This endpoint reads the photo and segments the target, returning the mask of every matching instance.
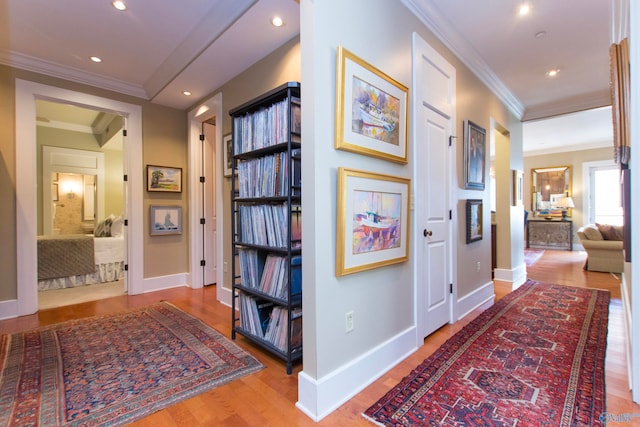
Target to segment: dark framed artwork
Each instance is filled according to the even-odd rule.
[[[468,244],[482,239],[483,233],[482,225],[483,213],[483,204],[481,199],[467,199],[466,204],[466,243]]]
[[[466,189],[484,190],[485,186],[485,169],[486,147],[486,130],[479,126],[469,120],[465,120],[464,123],[464,180]]]

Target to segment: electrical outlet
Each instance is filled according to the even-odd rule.
[[[480,272],[481,267],[481,263],[479,262],[477,262],[476,269],[477,272]]]
[[[346,323],[345,324],[345,330],[346,332],[350,332],[354,330],[354,311],[350,311],[346,313],[345,318]]]
[[[223,269],[224,273],[227,273],[228,271],[228,266],[227,262],[224,262],[223,265]]]

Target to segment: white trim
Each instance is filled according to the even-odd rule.
[[[179,287],[188,286],[190,278],[188,273],[178,273],[180,274],[175,274],[163,276],[157,276],[152,278],[148,278],[144,279],[144,289],[143,293],[146,293],[175,288]]]
[[[458,313],[460,313],[456,319],[458,321],[482,305],[489,302],[493,303],[495,299],[494,284],[493,282],[488,282],[470,293],[464,296],[457,301]]]
[[[522,262],[522,264],[512,269],[502,269],[498,268],[494,269],[494,280],[508,282],[512,284],[512,290],[515,289],[524,283],[527,279],[526,264]]]
[[[590,208],[591,190],[591,182],[589,173],[591,168],[618,167],[613,159],[605,160],[586,162],[582,163],[582,186],[583,190],[582,205],[582,213],[583,211],[582,219],[584,224],[592,223],[591,218],[592,213]]]
[[[18,316],[18,301],[16,299],[12,300],[0,301],[0,320],[8,319],[10,318],[14,318]]]
[[[629,42],[630,56],[630,98],[631,102],[630,111],[638,113],[640,105],[640,4],[633,0],[630,4],[630,38]],[[635,213],[631,219],[631,280],[640,281],[640,216],[636,213],[640,211],[640,197],[631,197],[631,212]],[[632,332],[635,332],[635,337],[632,341],[632,358],[628,363],[633,370],[632,375],[632,398],[634,402],[640,403],[640,340],[638,332],[640,328],[640,309],[632,310]],[[640,146],[640,121],[631,118],[630,123],[631,146],[637,148],[631,150],[630,165],[640,165],[640,150],[636,149]],[[640,189],[640,171],[636,169],[636,173],[631,173],[631,188]],[[631,288],[631,301],[640,301],[640,286],[636,283]],[[630,113],[629,118],[633,117]]]
[[[470,43],[463,38],[449,21],[431,2],[418,0],[400,0],[404,5],[448,48],[495,94],[516,117],[522,118],[525,110],[523,105],[477,53]]]
[[[623,312],[622,310],[623,319],[625,342],[625,352],[627,363],[628,383],[631,388],[632,380],[633,382],[632,375],[633,371],[631,363],[628,362],[632,360],[632,344],[633,340],[632,333],[632,314],[630,296],[628,292],[627,293],[626,279],[629,272],[630,263],[625,263],[622,279],[620,286],[622,304]]]
[[[28,81],[15,79],[16,107],[16,153],[16,183],[17,287],[18,315],[32,314],[38,310],[37,301],[37,258],[36,245],[37,223],[36,136],[36,114],[35,99],[42,99],[73,104],[111,112],[124,116],[127,124],[128,141],[123,150],[123,160],[125,172],[128,176],[128,186],[126,206],[129,223],[127,231],[127,243],[125,263],[129,266],[125,278],[125,284],[130,294],[143,293],[143,257],[142,212],[143,190],[142,155],[142,112],[140,106]]]
[[[117,92],[145,99],[149,99],[142,86],[133,84],[87,71],[59,64],[16,52],[0,49],[0,64],[4,64],[12,67],[67,80]]]
[[[303,371],[298,374],[298,400],[295,406],[316,422],[328,415],[417,350],[416,343],[416,337],[417,331],[415,327],[411,327],[347,364],[320,379],[315,380]]]
[[[200,104],[189,111],[188,118],[189,140],[188,144],[190,179],[189,185],[190,219],[190,224],[199,224],[200,214],[202,207],[201,195],[199,194],[202,159],[200,144],[200,136],[202,123],[212,117],[216,117],[216,156],[215,180],[216,184],[216,234],[217,238],[216,247],[216,264],[217,268],[216,277],[216,299],[225,304],[231,306],[231,289],[224,287],[224,255],[223,244],[226,231],[223,224],[224,212],[223,183],[224,179],[222,122],[223,122],[222,94],[218,93]],[[192,226],[190,232],[190,252],[191,256],[190,263],[191,279],[189,283],[192,288],[202,287],[202,270],[199,257],[194,254],[201,254],[203,237],[200,227]]]

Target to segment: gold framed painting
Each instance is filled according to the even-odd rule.
[[[336,125],[335,148],[379,158],[399,163],[407,163],[407,122],[408,88],[339,45],[337,52],[336,101]]]
[[[344,168],[338,168],[338,185],[336,249],[336,277],[407,261],[409,244],[409,206],[410,180],[405,178]]]

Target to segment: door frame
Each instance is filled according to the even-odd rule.
[[[189,111],[187,120],[189,132],[188,143],[189,184],[189,219],[191,224],[199,224],[202,210],[202,202],[200,192],[200,181],[202,160],[202,154],[200,137],[203,123],[212,118],[216,117],[215,148],[216,202],[215,200],[217,238],[216,247],[216,299],[231,306],[231,290],[224,287],[223,250],[224,235],[223,222],[223,174],[222,131],[223,125],[222,94],[219,93],[204,101]],[[202,288],[203,274],[200,262],[200,255],[202,250],[204,237],[200,227],[190,227],[190,287],[195,288]]]
[[[126,232],[125,262],[128,266],[125,276],[125,288],[129,294],[138,294],[143,292],[143,245],[142,202],[143,198],[142,147],[142,115],[141,106],[24,80],[15,79],[15,104],[16,148],[16,187],[16,204],[17,266],[17,298],[16,315],[34,314],[38,309],[37,285],[37,186],[36,99],[45,99],[50,101],[77,105],[81,107],[114,113],[124,117],[123,128],[127,130],[127,136],[123,145],[123,171],[128,176],[124,213],[129,222]]]

